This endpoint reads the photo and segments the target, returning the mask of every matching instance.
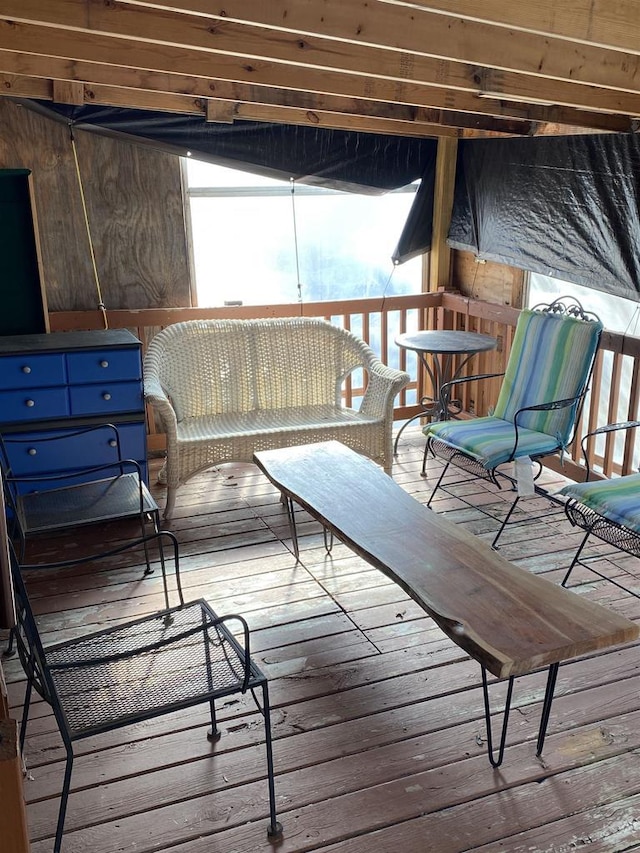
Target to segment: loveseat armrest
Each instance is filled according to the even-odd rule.
[[[368,373],[368,384],[359,410],[364,414],[375,417],[385,417],[393,407],[393,403],[396,396],[410,381],[409,373],[384,365],[379,359],[373,358],[365,367]]]
[[[146,374],[144,378],[144,394],[145,402],[149,403],[160,415],[167,431],[175,435],[177,428],[177,418],[175,410],[169,397],[164,390],[158,380],[154,377]]]

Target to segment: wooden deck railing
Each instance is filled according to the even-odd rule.
[[[463,374],[501,373],[506,365],[519,310],[448,293],[438,293],[300,304],[258,306],[233,306],[221,308],[178,308],[107,311],[109,328],[129,328],[142,342],[144,350],[154,334],[169,324],[192,319],[227,318],[254,318],[274,316],[308,316],[321,317],[349,329],[369,343],[384,363],[409,370],[413,381],[398,397],[395,414],[397,420],[403,420],[420,412],[419,399],[431,392],[427,375],[413,353],[398,349],[393,340],[396,333],[428,328],[476,331],[492,335],[499,341],[496,350],[478,354],[463,370]],[[606,331],[603,337],[578,436],[604,423],[637,418],[640,392],[640,339]],[[629,473],[638,467],[634,431],[608,440],[590,450],[605,475]],[[487,414],[498,393],[501,379],[468,383],[462,399],[465,414],[469,416]],[[103,328],[102,314],[95,312],[57,312],[50,315],[51,331]],[[579,440],[570,449],[563,471],[578,480],[584,471]],[[152,451],[162,449],[164,436],[157,434],[154,421],[149,417],[149,446]],[[345,388],[345,404],[349,404],[363,392],[355,383]]]

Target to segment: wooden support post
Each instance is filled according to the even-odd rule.
[[[452,212],[458,141],[454,138],[441,137],[438,141],[435,182],[432,245],[428,260],[429,267],[425,290],[434,291],[442,288],[448,289],[450,285],[451,265],[451,251],[446,242]]]

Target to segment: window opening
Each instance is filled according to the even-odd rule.
[[[186,160],[187,190],[197,305],[204,307],[309,302],[420,293],[422,286],[422,259],[416,258],[394,269],[391,257],[417,190],[417,184],[380,195],[362,195],[269,178],[191,159]]]

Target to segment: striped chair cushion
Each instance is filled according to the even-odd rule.
[[[575,500],[608,519],[634,531],[640,533],[640,474],[632,474],[609,480],[566,485],[559,493]]]
[[[571,398],[582,392],[588,379],[593,358],[597,348],[602,325],[598,322],[585,322],[570,316],[551,314],[526,309],[520,313],[507,368],[493,416],[511,422],[516,412],[523,407]],[[563,445],[569,440],[575,416],[575,406],[552,411],[527,413],[520,417],[517,425],[553,436]]]
[[[474,458],[488,471],[509,460],[515,441],[515,428],[507,421],[494,417],[484,417],[463,421],[443,421],[427,425],[423,430],[424,434],[441,440]],[[552,436],[524,428],[518,430],[518,456],[528,455],[533,458],[552,453],[560,448],[558,441]]]

